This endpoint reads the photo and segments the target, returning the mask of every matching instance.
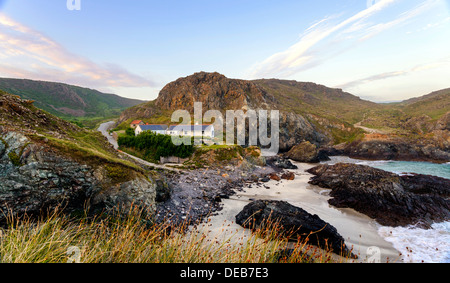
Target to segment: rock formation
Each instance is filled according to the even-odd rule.
[[[308,243],[318,246],[322,248],[328,247],[338,254],[350,255],[351,251],[345,246],[344,238],[337,232],[336,228],[322,220],[316,215],[312,215],[300,208],[293,206],[286,202],[280,201],[269,201],[259,200],[248,204],[236,217],[236,223],[246,228],[253,229],[260,227],[264,229],[265,226],[276,223],[281,227],[282,234],[295,240],[299,237],[303,239],[309,238]]]
[[[318,147],[315,145],[307,141],[306,141],[294,146],[290,151],[285,154],[285,158],[286,157],[293,160],[298,162],[313,163],[319,163],[320,161],[329,160],[329,159],[323,152],[319,151]]]
[[[434,223],[450,220],[450,180],[432,176],[419,175],[403,176],[366,166],[351,164],[338,164],[334,165],[320,165],[307,171],[316,176],[311,179],[310,184],[331,189],[329,204],[341,208],[352,208],[375,219],[380,224],[386,226],[400,226],[417,225],[428,228]]]

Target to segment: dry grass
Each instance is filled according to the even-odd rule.
[[[8,227],[0,230],[0,263],[64,263],[68,262],[95,263],[261,263],[284,262],[288,263],[309,262],[329,262],[333,260],[330,252],[325,252],[317,248],[313,248],[307,244],[307,240],[300,240],[295,243],[290,243],[279,236],[277,224],[241,237],[234,234],[211,235],[208,231],[199,227],[183,226],[174,228],[166,224],[151,225],[141,217],[141,213],[137,211],[131,211],[127,217],[108,217],[93,219],[85,218],[71,219],[57,211],[51,215],[42,220],[32,220],[27,217],[16,219],[9,218]],[[204,229],[209,224],[203,224]]]

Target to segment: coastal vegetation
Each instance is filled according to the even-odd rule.
[[[145,160],[153,162],[159,162],[160,157],[166,157],[173,156],[181,158],[186,158],[191,156],[194,151],[194,144],[192,138],[190,144],[183,144],[179,146],[175,145],[172,140],[172,136],[157,134],[150,131],[147,131],[135,136],[133,131],[126,131],[127,134],[119,136],[118,141],[119,146],[123,151],[131,150],[134,154],[138,153],[138,157],[141,157]]]
[[[90,218],[84,215],[74,216],[69,216],[62,214],[57,210],[48,216],[37,221],[32,220],[25,216],[21,218],[9,217],[8,227],[0,228],[0,263],[65,263],[70,262],[93,263],[115,263],[119,262],[136,263],[270,263],[341,262],[349,261],[348,258],[337,258],[332,256],[331,252],[314,247],[308,245],[308,237],[299,238],[295,241],[289,243],[285,237],[280,237],[278,224],[273,223],[255,231],[247,240],[237,244],[230,239],[218,241],[221,235],[212,235],[201,229],[188,230],[188,223],[174,228],[167,223],[159,224],[152,224],[151,217],[143,218],[141,210],[134,208],[129,211],[128,216],[101,216]]]

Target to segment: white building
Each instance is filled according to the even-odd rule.
[[[138,125],[135,130],[135,132],[136,136],[145,131],[151,131],[157,134],[161,134],[163,135],[167,134],[168,125]]]
[[[214,126],[212,125],[171,125],[166,132],[168,135],[179,136],[187,136],[200,137],[213,138],[215,137]]]

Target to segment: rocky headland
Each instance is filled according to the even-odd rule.
[[[411,175],[403,176],[366,166],[342,163],[334,165],[320,165],[307,171],[314,176],[309,183],[324,188],[331,189],[329,204],[339,208],[351,208],[376,220],[380,225],[392,227],[414,225],[421,227],[429,228],[433,223],[446,221],[450,220],[450,180],[433,176],[417,175]]]

